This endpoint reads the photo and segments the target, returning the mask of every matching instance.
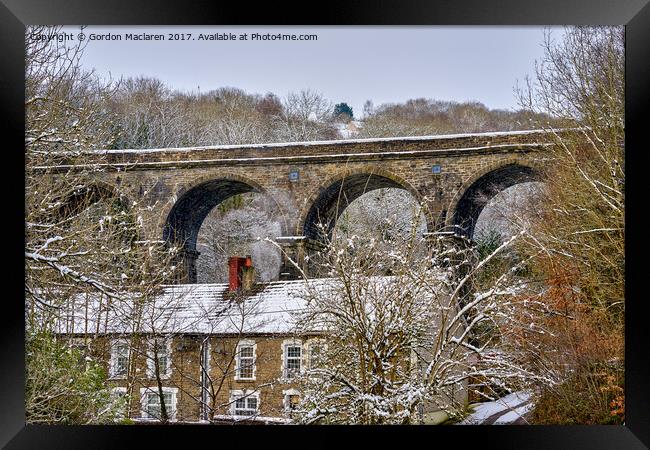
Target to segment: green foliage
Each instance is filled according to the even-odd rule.
[[[237,194],[228,198],[221,203],[217,206],[218,210],[222,215],[232,210],[239,209],[244,206],[244,196],[241,194]],[[251,202],[248,198],[248,202]]]
[[[42,332],[28,336],[26,344],[26,419],[28,423],[74,424],[113,423],[124,408],[124,401],[112,397],[110,391],[106,386],[106,372],[100,364],[77,349],[67,346],[50,334]]]
[[[487,281],[493,281],[491,274],[498,273],[503,273],[503,271],[513,269],[516,276],[521,277],[527,277],[531,276],[531,268],[529,264],[522,261],[522,256],[515,245],[494,256],[482,272],[482,277],[486,277]],[[504,237],[498,229],[494,228],[490,228],[475,237],[476,248],[478,256],[481,260],[487,257],[504,243]]]
[[[487,263],[482,271],[477,275],[478,289],[482,290],[483,286],[489,286],[504,270],[508,270],[509,266],[512,262],[506,253],[500,253],[494,257]],[[504,241],[500,232],[494,228],[490,228],[475,237],[476,250],[479,260],[485,259],[502,245]]]
[[[494,228],[490,228],[476,237],[475,239],[479,256],[482,259],[486,257],[496,250],[499,246],[503,244],[503,240],[502,236],[498,230]]]
[[[346,103],[339,103],[335,105],[334,110],[334,117],[337,118],[341,118],[341,116],[347,116],[348,120],[353,118],[353,111],[351,107]]]

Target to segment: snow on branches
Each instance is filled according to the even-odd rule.
[[[517,240],[516,235],[483,258],[478,258],[475,249],[468,241],[451,237],[419,234],[414,231],[409,239],[388,245],[379,237],[367,239],[352,235],[345,240],[332,238],[312,260],[317,261],[318,269],[327,279],[306,279],[306,309],[297,315],[296,333],[319,332],[326,336],[316,358],[309,358],[308,368],[300,379],[304,397],[294,415],[301,423],[357,423],[361,424],[422,423],[424,413],[442,409],[454,416],[464,409],[467,391],[478,384],[482,394],[493,399],[498,391],[525,387],[530,382],[543,376],[528,369],[524,360],[519,357],[510,337],[516,330],[530,325],[535,313],[532,300],[521,301],[522,295],[529,287],[516,277],[516,271],[511,270],[489,277],[490,283],[485,282],[484,272],[491,269],[491,263]]]

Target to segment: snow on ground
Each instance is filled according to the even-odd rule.
[[[533,408],[532,395],[528,392],[516,392],[506,396],[495,401],[482,403],[476,405],[473,412],[458,424],[467,425],[483,424],[487,425],[492,424],[510,424],[520,419]]]
[[[357,135],[362,125],[361,121],[351,121],[347,123],[340,122],[335,124],[341,138],[346,139],[350,139]]]
[[[521,418],[533,409],[534,405],[532,402],[530,402],[505,414],[499,417],[494,423],[498,425],[501,424],[511,424]]]

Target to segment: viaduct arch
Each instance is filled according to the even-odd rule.
[[[540,170],[531,165],[513,161],[498,166],[483,170],[476,174],[460,189],[450,205],[450,211],[452,211],[446,224],[449,227],[453,227],[457,233],[469,238],[473,238],[475,226],[483,209],[492,198],[500,192],[517,184],[538,181],[542,180]]]
[[[517,183],[540,180],[542,168],[554,141],[552,135],[540,130],[454,135],[246,145],[230,145],[186,148],[115,150],[96,150],[90,152],[97,155],[97,178],[99,183],[118,185],[131,201],[145,223],[146,239],[175,241],[184,243],[187,282],[195,282],[196,238],[202,222],[212,208],[233,195],[249,192],[265,193],[275,204],[282,219],[282,236],[278,238],[287,256],[298,261],[303,260],[310,243],[319,239],[315,224],[322,220],[330,231],[346,206],[364,193],[380,188],[393,187],[405,189],[424,204],[429,232],[436,232],[457,225],[466,236],[472,236],[476,219],[489,199],[500,191]],[[285,257],[280,278],[291,278],[297,275]],[[75,170],[76,166],[66,164],[64,159],[60,165],[49,167],[48,172]]]
[[[397,188],[407,190],[419,203],[424,200],[417,189],[406,180],[378,167],[371,166],[361,171],[344,171],[335,175],[320,186],[317,192],[308,199],[306,208],[300,213],[297,231],[302,233],[305,238],[312,241],[318,241],[322,239],[322,230],[318,227],[319,223],[324,225],[326,234],[330,236],[339,217],[347,207],[351,203],[361,196],[377,189],[386,188]]]
[[[210,177],[198,180],[189,187],[179,189],[179,195],[170,208],[162,228],[162,236],[165,241],[173,241],[183,245],[186,270],[188,281],[193,282],[197,281],[196,263],[199,253],[196,248],[199,231],[204,220],[212,209],[232,196],[251,192],[265,194],[269,201],[274,202],[273,197],[267,194],[265,190],[259,183],[241,176],[229,174],[221,174],[216,177]],[[278,211],[278,216],[283,217],[279,206],[276,202],[275,207]],[[282,234],[286,234],[286,227],[282,226]]]

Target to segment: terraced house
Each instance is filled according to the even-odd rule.
[[[294,313],[301,309],[303,301],[300,295],[304,283],[300,281],[284,281],[252,285],[251,258],[230,258],[231,279],[229,284],[203,284],[163,286],[163,293],[152,298],[117,302],[94,296],[75,298],[58,324],[58,333],[65,335],[73,345],[104,362],[113,391],[118,396],[128,396],[124,416],[137,421],[197,422],[244,421],[283,422],[289,419],[301,396],[294,379],[315,364],[323,340],[319,332],[294,334]]]
[[[339,351],[337,345],[319,325],[304,326],[299,317],[306,310],[311,288],[336,300],[336,280],[328,278],[253,283],[252,258],[231,257],[229,261],[229,284],[192,284],[163,286],[162,291],[148,298],[143,296],[117,301],[92,295],[75,297],[58,322],[58,333],[92,357],[104,362],[113,394],[124,397],[124,418],[140,422],[220,423],[227,422],[290,423],[302,401],[301,385],[307,377],[318,381],[330,350]],[[422,403],[422,413],[437,412],[446,401],[467,403],[466,383],[461,382],[440,391],[440,400]],[[417,370],[413,353],[396,355],[409,370]],[[391,285],[391,277],[378,277],[373,284],[378,289]],[[431,328],[436,329],[442,321],[433,318]]]

